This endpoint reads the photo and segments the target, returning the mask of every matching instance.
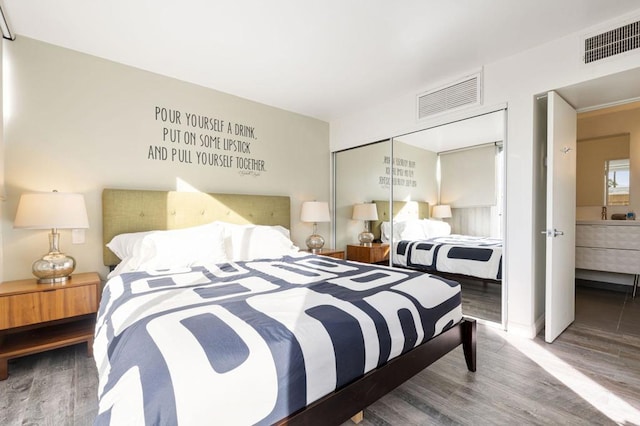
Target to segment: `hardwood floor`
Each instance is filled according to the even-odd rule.
[[[97,374],[94,360],[87,356],[86,344],[76,345],[16,359],[9,362],[9,378],[0,382],[0,425],[91,425],[97,412]]]
[[[576,321],[552,344],[546,344],[542,336],[532,340],[519,338],[481,324],[478,329],[478,369],[476,373],[466,371],[461,350],[456,350],[365,410],[363,425],[430,424],[555,424],[640,424],[640,299],[633,300],[628,294],[591,289],[578,288],[576,300]]]
[[[578,288],[576,300],[576,321],[552,344],[546,344],[541,337],[531,340],[516,337],[486,325],[478,325],[478,369],[476,373],[467,372],[461,348],[455,350],[365,410],[363,425],[537,424],[541,425],[626,424],[640,424],[640,298],[632,300],[628,294]],[[10,361],[8,380],[0,382],[0,425],[90,425],[95,415],[97,378],[93,359],[86,357],[86,347],[79,345]]]
[[[489,321],[500,324],[502,320],[501,311],[502,311],[501,302],[502,284],[493,282],[483,282],[475,280],[469,280],[457,278],[461,285],[462,303],[463,314],[472,317]]]

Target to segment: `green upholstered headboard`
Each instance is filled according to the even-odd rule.
[[[391,212],[389,200],[375,200],[373,201],[376,205],[379,220],[371,222],[371,227],[374,238],[378,239],[381,238],[381,226],[382,222],[389,222],[393,211],[393,219],[397,220],[413,218],[414,219],[422,219],[430,217],[430,206],[428,202],[412,201],[393,201],[392,211]]]
[[[102,196],[103,224],[103,244],[108,243],[114,236],[124,233],[158,230],[176,229],[205,224],[217,220],[238,224],[279,225],[290,229],[290,198],[286,196],[275,196],[228,194],[212,194],[193,192],[111,189],[104,189]],[[103,248],[103,261],[106,266],[117,265],[120,260],[107,247]]]

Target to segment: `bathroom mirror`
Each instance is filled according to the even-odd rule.
[[[606,194],[606,204],[610,206],[629,206],[630,186],[630,162],[629,158],[622,159],[608,160],[605,163],[606,186],[605,184]]]
[[[576,203],[577,207],[600,206],[628,206],[630,202],[630,135],[626,134],[616,135],[578,140],[577,146],[576,185]]]

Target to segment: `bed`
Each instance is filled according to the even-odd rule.
[[[475,322],[461,317],[459,283],[412,271],[351,262],[293,251],[281,228],[288,228],[290,210],[288,197],[266,197],[256,204],[255,196],[239,196],[206,194],[147,191],[105,190],[103,194],[103,228],[105,241],[113,241],[115,236],[138,235],[134,250],[154,252],[148,259],[138,253],[131,256],[141,265],[113,271],[104,289],[96,326],[94,353],[99,374],[99,413],[95,424],[201,424],[205,423],[266,424],[340,424],[447,353],[461,345],[468,369],[475,372]],[[112,266],[128,256],[114,245],[104,251],[105,264]],[[182,263],[190,250],[200,259],[194,264]],[[167,257],[166,246],[182,253],[175,258]],[[250,247],[237,250],[237,241],[248,242]],[[193,244],[185,245],[179,240],[186,234]]]
[[[393,202],[393,212],[389,210],[389,201],[373,201],[377,206],[379,220],[373,224],[375,232],[384,243],[392,240],[391,260],[394,266],[438,274],[450,277],[462,277],[494,282],[500,282],[502,278],[502,240],[497,238],[451,234],[449,225],[444,222],[429,219],[429,204],[424,202]]]

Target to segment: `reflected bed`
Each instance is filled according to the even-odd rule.
[[[392,213],[389,209],[389,201],[373,201],[377,206],[379,220],[373,223],[374,236],[384,242],[389,242],[393,233],[391,252],[392,262],[394,266],[452,277],[470,278],[499,283],[502,278],[502,240],[496,238],[451,234],[449,225],[443,222],[429,219],[429,204],[424,202],[393,202],[393,231],[390,227]]]

